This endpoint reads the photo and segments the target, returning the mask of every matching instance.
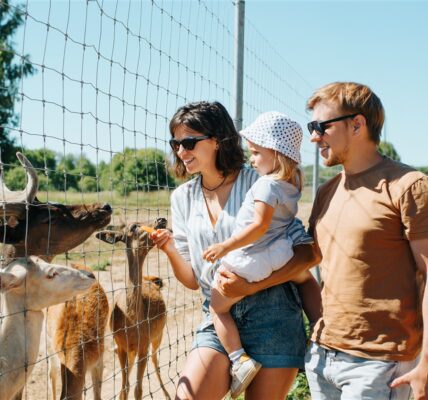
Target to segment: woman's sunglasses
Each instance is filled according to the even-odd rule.
[[[204,140],[209,139],[212,137],[206,135],[202,136],[192,137],[187,137],[181,140],[172,139],[168,141],[171,147],[174,152],[178,152],[180,147],[180,145],[186,150],[193,150],[198,142]]]
[[[354,113],[356,114],[352,114],[343,116],[328,120],[322,121],[313,121],[308,123],[307,126],[310,133],[311,134],[315,131],[321,136],[325,134],[326,126],[327,125],[331,123],[343,120],[350,118],[354,118],[356,116],[360,114],[358,113]]]

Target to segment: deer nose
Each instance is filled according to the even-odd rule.
[[[89,271],[84,270],[80,270],[80,272],[88,277],[88,278],[95,279],[95,277],[93,273]]]
[[[158,229],[162,228],[166,228],[167,224],[167,220],[164,218],[160,218],[156,219],[155,223],[155,227]]]
[[[105,203],[102,207],[103,210],[108,211],[112,211],[112,207],[107,203]]]

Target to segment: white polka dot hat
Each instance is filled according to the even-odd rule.
[[[257,117],[255,121],[239,133],[246,139],[262,147],[275,150],[285,155],[298,163],[301,162],[300,150],[303,134],[301,126],[296,122],[292,120],[284,114],[274,111],[264,113]]]

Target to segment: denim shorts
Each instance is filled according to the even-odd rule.
[[[394,389],[389,386],[394,379],[408,372],[416,366],[418,360],[408,361],[392,361],[372,360],[354,356],[340,351],[326,349],[313,342],[306,355],[306,374],[309,384],[313,400],[403,400],[410,399],[410,385],[402,385]]]
[[[246,297],[232,307],[231,312],[239,331],[243,347],[250,356],[262,364],[264,368],[303,368],[306,342],[301,304],[297,290],[293,283],[286,283],[259,292],[251,296]],[[205,319],[196,331],[192,349],[206,347],[214,349],[222,353],[227,354],[220,342],[214,328],[209,310],[209,304],[207,300],[203,305]]]

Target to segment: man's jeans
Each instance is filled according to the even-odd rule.
[[[389,387],[390,383],[396,378],[408,372],[416,366],[417,360],[406,362],[370,360],[353,356],[343,352],[323,348],[312,342],[305,357],[307,377],[313,400],[409,400],[411,390],[409,385],[402,385],[395,389]]]

